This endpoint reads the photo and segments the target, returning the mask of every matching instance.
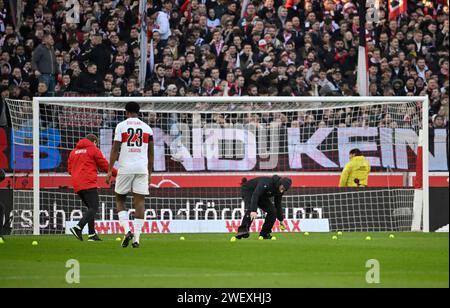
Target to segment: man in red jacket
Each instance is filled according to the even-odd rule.
[[[98,137],[90,133],[86,138],[79,141],[75,148],[70,154],[68,162],[68,171],[71,176],[74,190],[80,197],[84,204],[88,209],[78,224],[74,227],[70,229],[72,233],[78,240],[83,241],[82,235],[82,231],[86,224],[88,224],[89,230],[89,234],[88,241],[101,241],[96,233],[95,228],[95,216],[99,207],[99,200],[97,178],[97,169],[108,172],[109,164],[101,152],[97,147]],[[117,170],[113,168],[113,176],[117,176]]]

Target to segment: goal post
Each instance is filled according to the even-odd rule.
[[[32,108],[32,123],[33,157],[33,235],[40,235],[40,172],[40,129],[41,131],[40,122],[40,109],[39,100],[33,97]]]
[[[430,106],[429,101],[429,97],[425,96],[423,99],[422,114],[423,112],[422,119],[423,122],[422,127],[422,138],[419,138],[419,146],[421,146],[423,151],[422,162],[422,184],[423,198],[422,202],[423,206],[423,232],[430,232],[430,210],[429,203],[430,197],[429,190],[430,192],[429,171],[429,157],[430,153],[429,144],[429,108]]]
[[[429,232],[429,156],[428,97],[116,97],[35,97],[32,102],[7,99],[12,118],[14,147],[32,147],[32,166],[15,166],[14,175],[32,174],[32,185],[15,186],[13,230],[16,234],[63,234],[67,224],[79,218],[82,209],[81,203],[71,189],[65,163],[69,151],[75,147],[77,141],[91,132],[99,135],[102,152],[108,157],[115,125],[124,118],[124,105],[130,101],[139,102],[144,121],[156,125],[155,180],[150,197],[146,199],[147,220],[173,221],[173,232],[188,230],[199,232],[231,231],[243,210],[238,181],[241,177],[268,176],[275,174],[290,176],[294,179],[294,187],[285,198],[286,212],[291,220],[301,219],[302,229],[297,221],[296,231],[316,230],[361,231],[418,231]],[[359,144],[375,166],[368,188],[354,189],[337,189],[339,175],[348,158],[348,149]],[[111,223],[109,232],[114,232],[114,200],[112,190],[102,186],[101,199],[103,210],[98,216],[99,223]],[[421,188],[412,186],[415,172],[421,164]],[[216,221],[226,220],[229,227],[220,229]],[[420,163],[414,162],[421,146],[423,153]],[[329,229],[320,226],[326,219]],[[186,220],[190,228],[183,229]]]

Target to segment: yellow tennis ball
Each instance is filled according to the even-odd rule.
[[[3,238],[0,237],[0,244],[4,244],[5,243],[3,239]]]
[[[338,238],[335,234],[333,237],[332,235],[332,240],[337,240]]]
[[[116,241],[122,241],[122,240],[119,236],[118,238],[117,236]]]
[[[38,242],[37,241],[33,241],[32,244],[32,246],[38,246]]]
[[[181,241],[185,241],[185,237],[181,236],[183,237],[180,237],[180,239]]]
[[[262,241],[263,240],[265,239],[261,236],[259,236],[258,240]]]
[[[390,239],[394,239],[395,237],[395,235],[394,234],[390,234],[389,237]]]
[[[271,239],[272,241],[276,241],[277,239],[274,235]]]
[[[233,237],[229,240],[232,242],[236,242],[237,241],[236,237]]]
[[[342,236],[343,234],[344,233],[340,231],[336,234],[339,236]]]
[[[369,236],[368,236],[364,239],[367,241],[371,241],[373,239]]]
[[[304,234],[305,236],[309,236],[311,234],[309,232],[305,232]]]

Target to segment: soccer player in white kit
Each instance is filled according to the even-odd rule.
[[[125,234],[122,244],[123,249],[127,247],[132,240],[132,248],[139,248],[140,238],[141,233],[144,222],[145,202],[145,196],[149,194],[149,187],[154,159],[154,154],[153,131],[148,125],[139,119],[140,105],[135,102],[128,102],[125,107],[127,119],[116,126],[114,141],[111,152],[109,172],[107,178],[107,183],[109,183],[112,175],[112,169],[117,160],[119,160],[118,174],[116,180],[115,190],[118,214],[120,223],[125,230]],[[133,204],[135,211],[134,230],[134,234],[130,231],[129,224],[129,216],[126,207],[126,198],[130,191],[133,195]]]

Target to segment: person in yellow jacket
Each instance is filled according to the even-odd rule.
[[[362,154],[362,152],[358,149],[354,149],[350,151],[350,160],[345,167],[341,175],[339,187],[368,187],[368,179],[371,169],[370,163],[366,159]]]

